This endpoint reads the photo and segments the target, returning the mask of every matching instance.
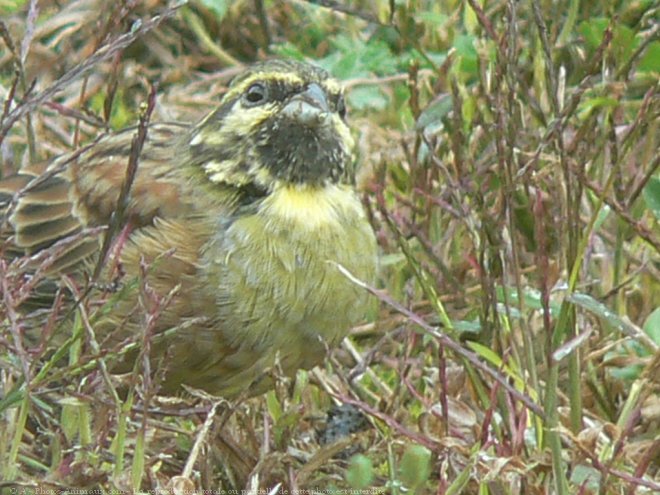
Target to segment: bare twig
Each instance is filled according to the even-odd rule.
[[[128,204],[130,191],[132,187],[137,170],[140,155],[147,136],[149,122],[155,106],[157,85],[153,85],[150,92],[147,105],[140,117],[137,131],[132,140],[129,162],[127,167],[124,181],[117,202],[117,206],[110,221],[109,227],[106,233],[97,263],[91,279],[93,281],[97,280],[104,266],[105,259],[115,235],[123,223],[125,214]]]

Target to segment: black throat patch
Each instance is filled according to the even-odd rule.
[[[351,156],[342,145],[341,139],[331,122],[317,124],[313,126],[276,116],[258,131],[255,148],[261,164],[268,169],[274,178],[292,183],[320,184],[326,182],[341,182],[350,166]]]

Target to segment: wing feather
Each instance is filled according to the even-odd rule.
[[[6,252],[13,253],[17,248],[27,254],[34,254],[51,247],[56,243],[79,233],[84,227],[107,225],[113,213],[124,181],[129,160],[131,144],[135,131],[134,127],[103,139],[75,158],[65,155],[48,164],[40,164],[26,169],[14,176],[0,180],[0,208],[6,209],[2,216],[13,200],[15,204],[9,214],[9,228],[3,232],[4,240],[13,234],[13,247]],[[175,124],[155,124],[150,127],[129,200],[127,219],[135,229],[152,224],[156,217],[174,217],[187,213],[187,205],[181,201],[185,181],[181,181],[176,169],[177,137],[185,133],[186,126]],[[59,250],[49,272],[62,272],[76,269],[87,263],[99,249],[98,239],[79,239]]]

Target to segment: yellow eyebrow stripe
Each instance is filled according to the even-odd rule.
[[[281,82],[292,85],[300,85],[304,84],[303,79],[294,74],[287,73],[257,72],[239,83],[235,86],[230,88],[230,89],[225,95],[224,99],[231,99],[241,94],[251,85],[256,82],[265,81],[263,80]]]
[[[306,83],[299,75],[283,72],[256,72],[246,79],[241,81],[235,86],[230,88],[222,100],[226,101],[236,98],[245,92],[249,86],[256,82],[267,81],[275,81],[294,86],[301,86]],[[328,78],[319,82],[329,94],[336,94],[341,93],[343,88],[339,82],[332,78]]]

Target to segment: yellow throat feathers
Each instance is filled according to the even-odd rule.
[[[315,230],[321,228],[334,228],[341,227],[343,220],[347,218],[357,219],[365,217],[361,204],[351,187],[339,184],[334,184],[319,186],[279,184],[274,190],[264,201],[260,209],[261,213],[267,216],[271,216],[280,221],[294,224],[297,229]]]

